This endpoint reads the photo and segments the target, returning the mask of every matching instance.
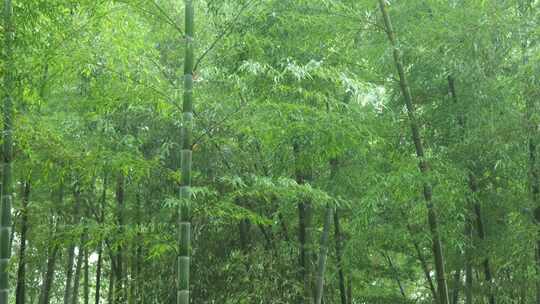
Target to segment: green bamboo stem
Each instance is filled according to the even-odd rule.
[[[333,208],[327,205],[326,209],[323,230],[320,243],[320,248],[318,264],[318,268],[316,281],[316,285],[315,304],[321,304],[323,295],[324,283],[324,277],[327,257],[328,247],[329,233],[333,215]]]
[[[4,96],[3,119],[3,137],[2,190],[0,218],[0,304],[8,304],[9,292],[9,271],[8,267],[11,255],[10,238],[12,226],[11,211],[13,186],[12,183],[12,165],[13,125],[13,103],[14,81],[13,49],[14,29],[12,21],[13,9],[11,0],[4,0],[4,55],[5,61],[3,73],[4,73]]]
[[[424,147],[421,139],[420,132],[416,117],[416,111],[413,102],[412,96],[403,65],[403,61],[401,55],[390,18],[387,9],[385,0],[379,0],[379,5],[383,19],[388,39],[392,47],[394,60],[399,76],[399,80],[400,86],[404,99],[413,139],[421,173],[425,176],[429,175],[430,169],[429,165],[425,158]],[[435,273],[437,278],[439,298],[440,304],[449,304],[449,299],[445,271],[443,251],[438,226],[438,219],[432,198],[432,186],[429,182],[425,182],[423,188],[423,194],[428,213],[428,220],[432,241],[432,247],[435,264]]]
[[[19,262],[17,274],[16,297],[16,304],[26,304],[26,247],[28,228],[28,207],[30,191],[30,181],[26,181],[21,184],[22,195],[21,222],[20,244],[19,257]]]
[[[189,288],[190,260],[191,242],[190,238],[191,232],[190,212],[191,190],[192,144],[193,114],[193,78],[194,56],[194,5],[193,0],[185,0],[185,41],[184,80],[183,111],[183,117],[181,135],[182,148],[181,153],[181,174],[180,195],[181,203],[179,207],[178,226],[178,244],[179,248],[178,265],[178,285],[177,304],[189,304],[190,299]]]

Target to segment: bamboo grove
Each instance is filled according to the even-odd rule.
[[[333,303],[540,304],[540,107],[540,2],[535,0],[480,1],[444,0],[3,0],[0,27],[2,46],[0,67],[2,165],[0,169],[0,304],[49,304],[272,303],[325,304]]]

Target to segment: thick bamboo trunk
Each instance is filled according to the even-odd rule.
[[[13,186],[12,185],[13,129],[13,96],[15,84],[14,79],[15,69],[13,61],[13,52],[14,28],[12,20],[12,0],[4,0],[4,16],[3,20],[4,46],[4,55],[3,78],[4,86],[3,91],[4,95],[3,114],[3,130],[2,134],[3,144],[2,167],[2,191],[0,215],[0,304],[8,304],[9,292],[9,264],[11,253],[10,239],[12,226],[11,211]]]
[[[416,118],[416,113],[407,79],[406,77],[401,55],[391,22],[387,10],[385,0],[379,0],[379,4],[388,38],[393,50],[393,54],[400,81],[400,86],[404,99],[410,124],[413,140],[417,156],[419,160],[419,166],[421,173],[425,176],[429,175],[430,168],[425,158],[424,149],[420,134],[419,127]],[[432,186],[429,182],[425,182],[423,188],[423,193],[428,213],[428,220],[432,242],[432,247],[435,263],[435,270],[440,304],[449,304],[448,290],[445,275],[445,269],[443,252],[438,225],[438,219],[432,198]]]
[[[326,207],[324,222],[323,231],[321,238],[320,245],[320,249],[318,261],[318,267],[317,272],[316,283],[315,304],[321,304],[322,298],[323,297],[324,281],[328,248],[328,244],[330,229],[332,221],[333,213],[333,208],[329,206]]]
[[[178,222],[178,244],[179,250],[178,263],[178,279],[177,304],[189,304],[190,300],[189,284],[190,272],[191,234],[191,217],[190,213],[191,195],[192,157],[192,149],[193,109],[193,93],[194,45],[194,0],[185,0],[185,44],[184,77],[183,116],[181,135],[182,148],[181,153],[181,174],[180,197],[182,202],[179,207]]]
[[[21,221],[21,233],[20,238],[19,261],[17,275],[16,298],[16,304],[25,304],[26,302],[26,248],[28,225],[28,206],[30,191],[30,183],[26,181],[22,183],[22,198]]]

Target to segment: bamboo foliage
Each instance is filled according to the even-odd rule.
[[[221,0],[141,1],[3,0],[13,8],[13,17],[3,14],[1,23],[18,26],[0,26],[3,46],[1,60],[2,130],[3,161],[0,170],[5,188],[0,198],[0,262],[3,303],[38,304],[77,303],[267,303],[322,304],[427,302],[436,304],[494,302],[535,303],[540,258],[535,210],[539,205],[538,70],[540,59],[534,35],[540,25],[539,0],[491,1],[345,1]],[[18,187],[32,180],[31,201],[24,201]],[[65,186],[66,201],[58,203],[57,190]],[[525,15],[517,5],[529,7]],[[80,213],[74,208],[80,199]]]

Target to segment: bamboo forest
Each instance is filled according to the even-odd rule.
[[[0,190],[0,304],[540,304],[540,0],[2,0],[0,6]]]

